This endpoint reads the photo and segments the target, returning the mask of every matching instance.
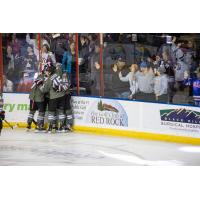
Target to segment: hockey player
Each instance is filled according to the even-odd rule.
[[[73,119],[72,113],[71,100],[71,94],[69,89],[68,89],[70,86],[70,81],[66,73],[65,72],[62,76],[62,80],[63,84],[66,88],[65,89],[66,93],[64,97],[64,105],[65,121],[65,131],[72,131]]]
[[[3,121],[5,118],[5,111],[3,109],[3,98],[1,93],[0,96],[0,134],[1,136],[1,132],[3,127]]]
[[[34,116],[36,111],[38,110],[37,125],[36,133],[37,132],[45,132],[44,125],[44,118],[46,107],[44,99],[44,95],[39,88],[39,86],[43,83],[44,79],[44,74],[41,73],[41,74],[36,73],[34,78],[34,82],[31,88],[31,91],[29,96],[30,102],[30,109],[27,121],[27,129],[30,130],[32,122],[34,122]]]
[[[69,91],[66,87],[66,93],[64,97],[64,106],[65,122],[65,131],[72,131],[73,118],[72,115],[71,100],[71,96],[70,89]],[[63,85],[66,85],[64,86],[70,88],[70,83],[71,85],[69,74],[68,74],[64,71],[63,73],[62,71],[62,67],[61,63],[56,63],[56,70],[57,76],[58,74],[61,78],[62,76],[62,81]]]
[[[53,128],[55,128],[56,124],[56,112],[58,111],[59,132],[64,132],[65,128],[65,115],[64,111],[65,101],[65,97],[66,93],[69,89],[69,87],[66,82],[63,82],[61,77],[56,73],[56,69],[51,62],[48,62],[48,63],[45,68],[45,72],[48,78],[40,88],[43,93],[49,93],[49,100],[48,115],[48,119],[49,125],[48,132],[51,133]]]

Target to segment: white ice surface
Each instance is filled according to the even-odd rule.
[[[32,165],[30,166],[45,165],[43,166],[55,165],[59,166],[64,165],[82,165],[112,166],[119,165],[151,165],[155,166],[160,165],[200,165],[200,146],[193,146],[181,144],[144,140],[140,140],[129,138],[101,136],[80,133],[56,134],[26,132],[25,129],[17,129],[14,131],[10,129],[4,129],[0,138],[0,165],[23,166]]]

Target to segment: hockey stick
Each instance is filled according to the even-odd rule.
[[[5,118],[4,121],[12,130],[13,128],[13,127]]]
[[[35,126],[37,126],[37,122],[33,119],[33,124],[34,122]]]
[[[16,127],[20,128],[24,128],[23,124],[22,126],[18,123],[14,123],[16,124],[12,127],[14,128],[18,128]],[[33,119],[33,122],[35,126],[37,126],[37,122]]]

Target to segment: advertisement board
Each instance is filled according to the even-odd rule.
[[[4,102],[4,109],[6,112],[6,117],[7,121],[14,122],[26,122],[29,110],[29,101],[28,94],[24,94],[10,93],[5,93],[3,94]]]
[[[107,128],[119,130],[146,132],[157,134],[161,134],[192,137],[196,138],[200,138],[200,107],[194,107],[175,105],[162,104],[138,102],[103,98],[83,97],[72,97],[71,105],[72,104],[74,120],[74,125],[79,126],[102,128]],[[28,94],[22,94],[4,93],[4,108],[6,112],[6,117],[9,122],[26,122],[29,110],[29,103]]]
[[[200,108],[196,107],[182,106],[177,105],[157,104],[150,104],[144,103],[143,106],[143,130],[146,131],[151,131],[149,132],[155,131],[159,133],[169,134],[194,137],[200,137]]]
[[[72,102],[74,117],[76,126],[77,125],[85,125],[95,127],[110,128],[123,129],[127,130],[130,128],[134,127],[135,129],[139,129],[140,124],[139,113],[139,107],[140,103],[134,104],[132,106],[130,110],[129,102],[110,99],[99,98],[73,97]]]

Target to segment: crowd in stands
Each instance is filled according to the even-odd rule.
[[[79,34],[78,40],[79,44],[78,48],[79,52],[78,58],[80,87],[81,94],[99,96],[101,81],[103,84],[105,97],[142,100],[145,101],[154,101],[170,103],[193,103],[193,88],[192,84],[185,84],[187,79],[196,78],[200,72],[199,65],[198,48],[194,40],[190,39],[194,37],[183,38],[182,35],[152,34],[103,34],[103,79],[100,81],[100,49],[99,34]],[[71,81],[71,87],[75,89],[77,85],[76,74],[76,35],[71,33],[69,34],[41,34],[41,50],[38,46],[38,34],[5,34],[3,39],[4,43],[4,53],[3,57],[4,71],[4,92],[29,92],[33,81],[34,74],[41,69],[43,63],[49,60],[56,66],[61,68],[69,77]]]
[[[116,34],[114,35],[114,39],[110,39],[112,34],[110,34],[109,36],[110,46],[107,42],[105,49],[108,53],[104,52],[104,72],[106,73],[105,77],[107,81],[105,84],[105,96],[146,101],[172,103],[194,104],[194,88],[192,82],[190,85],[186,84],[188,79],[196,79],[199,75],[200,71],[198,54],[198,50],[195,46],[194,41],[183,39],[180,37],[164,35],[154,36],[155,37],[160,37],[161,43],[156,44],[138,41],[127,42],[127,40],[131,40],[132,37],[128,34],[122,37],[123,34],[118,34],[118,40]],[[132,52],[132,60],[129,59],[130,52]],[[109,66],[111,66],[111,70],[109,72]],[[200,85],[195,87],[200,88]]]

